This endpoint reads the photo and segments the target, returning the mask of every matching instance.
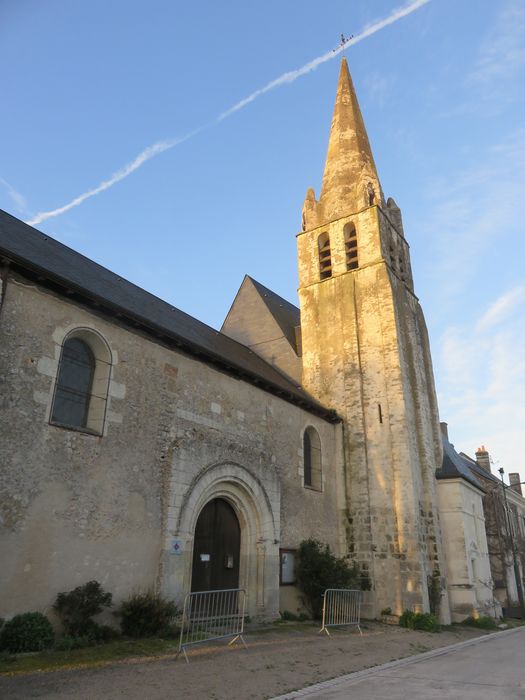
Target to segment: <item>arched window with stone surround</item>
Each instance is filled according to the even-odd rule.
[[[358,269],[358,259],[357,236],[355,225],[352,223],[347,223],[344,227],[345,255],[346,261],[346,270]]]
[[[97,434],[103,433],[111,369],[111,355],[106,342],[100,335],[91,329],[79,328],[69,333],[63,341],[55,384],[50,420],[50,424]]]
[[[322,490],[322,471],[321,444],[318,432],[311,425],[305,429],[303,436],[303,482],[304,486],[317,490]]]
[[[330,241],[328,233],[322,233],[318,238],[318,247],[319,263],[320,279],[323,280],[332,277],[332,265],[331,258]]]

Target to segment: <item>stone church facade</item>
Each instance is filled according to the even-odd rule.
[[[96,578],[119,600],[135,590],[154,588],[178,602],[196,586],[246,588],[250,615],[269,618],[298,604],[291,563],[300,541],[312,536],[359,563],[371,582],[366,613],[375,617],[382,608],[429,610],[428,580],[439,576],[442,588],[441,619],[450,620],[445,556],[435,476],[443,454],[430,351],[423,314],[413,288],[409,250],[399,209],[391,198],[385,201],[349,71],[343,58],[321,194],[308,190],[298,235],[299,309],[247,276],[219,333],[7,214],[0,214],[0,459],[0,617],[34,609],[49,610],[57,593]]]

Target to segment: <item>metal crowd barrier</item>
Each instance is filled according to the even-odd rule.
[[[325,631],[329,637],[328,627],[343,626],[356,626],[362,636],[360,625],[360,613],[362,594],[361,590],[341,589],[326,589],[324,595],[322,625],[320,632]]]
[[[240,639],[246,648],[246,644],[243,637],[246,605],[246,594],[244,589],[226,589],[200,592],[193,592],[186,595],[184,602],[179,645],[177,656],[183,653],[187,663],[189,662],[186,652],[187,647],[208,641],[232,637],[229,645]]]

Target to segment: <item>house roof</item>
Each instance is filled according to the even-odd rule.
[[[500,479],[487,470],[482,467],[476,463],[477,462],[463,453],[460,453],[460,457],[462,458],[469,469],[470,469],[474,476],[478,475],[483,478],[489,481],[499,484],[501,483]]]
[[[443,450],[443,459],[441,467],[436,470],[436,478],[441,479],[462,478],[480,490],[484,492],[485,490],[482,484],[471,471],[471,465],[463,457],[458,454],[446,436],[442,434]]]
[[[297,345],[296,341],[295,328],[300,325],[300,309],[263,285],[251,277],[247,275],[248,279],[252,282],[265,304],[297,355]]]
[[[164,343],[173,345],[214,365],[224,371],[254,384],[331,422],[339,421],[335,412],[323,406],[247,347],[210,327],[43,233],[0,209],[0,256],[21,272],[37,280],[39,284],[49,287],[73,300],[86,304],[152,336]]]

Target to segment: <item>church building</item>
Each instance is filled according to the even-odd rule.
[[[247,591],[249,615],[268,619],[301,606],[292,567],[300,541],[312,537],[359,564],[372,587],[365,597],[365,616],[378,616],[381,609],[429,611],[429,580],[440,581],[442,621],[450,621],[445,559],[435,474],[444,457],[427,329],[413,284],[409,249],[399,208],[391,197],[385,200],[346,59],[342,60],[321,192],[307,191],[298,238],[299,309],[250,277],[245,277],[220,333],[6,213],[0,215],[0,617],[33,610],[49,611],[57,594],[96,578],[117,602],[136,590],[156,589],[180,604],[188,591],[241,587]]]

